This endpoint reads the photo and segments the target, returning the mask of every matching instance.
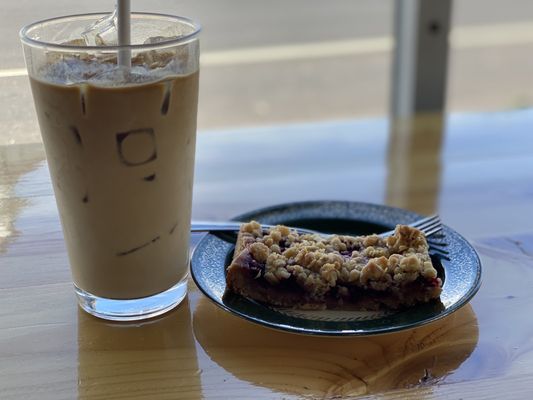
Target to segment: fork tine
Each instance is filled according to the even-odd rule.
[[[448,246],[448,243],[444,242],[437,241],[430,239],[428,239],[427,242],[430,247],[432,247],[443,248]],[[433,238],[435,235],[432,236],[432,237]]]
[[[441,226],[442,224],[439,217],[437,217],[426,223],[418,228],[419,229],[422,231],[427,231],[431,229],[436,226]]]
[[[442,223],[439,221],[435,221],[435,222],[429,225],[427,225],[421,228],[417,228],[421,231],[427,236],[428,232],[435,230],[436,228],[440,228],[442,227]]]
[[[417,229],[423,230],[431,228],[433,226],[441,224],[440,218],[438,216],[434,218],[425,222],[417,227]]]
[[[432,235],[432,240],[437,239],[444,239],[445,237],[445,235],[443,231],[439,231],[441,232],[437,232]]]
[[[442,231],[442,225],[435,225],[433,226],[422,230],[423,233],[426,237],[426,239]]]
[[[411,224],[409,225],[411,226],[420,229],[420,227],[424,226],[429,223],[431,224],[435,219],[440,219],[438,215],[436,214],[435,214],[419,220],[418,220]]]
[[[433,251],[438,252],[444,254],[449,254],[449,251],[444,249],[445,248],[442,248],[432,247],[430,244],[429,249],[431,251]]]
[[[442,231],[442,225],[438,224],[440,225],[433,227],[433,228],[426,231],[424,231],[426,237],[429,237],[436,234],[437,233]]]

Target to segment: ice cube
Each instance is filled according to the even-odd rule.
[[[126,83],[129,81],[129,73],[128,69],[120,66],[115,65],[110,68],[104,68],[99,71],[91,77],[89,81],[99,85],[110,86],[118,85]]]
[[[88,46],[104,46],[117,45],[118,41],[117,24],[117,12],[115,8],[114,12],[92,23],[82,34],[82,36]]]
[[[174,40],[178,38],[178,36],[168,36],[170,37],[162,36],[155,36],[153,37],[149,37],[149,38],[145,40],[143,44],[155,44],[167,41]]]
[[[132,65],[142,65],[150,69],[163,68],[167,66],[176,56],[176,49],[168,49],[166,50],[150,50],[139,53],[132,59]],[[155,37],[150,37],[143,42],[143,44],[156,44],[177,39],[179,36],[153,36]]]
[[[75,38],[77,39],[72,39],[61,43],[62,45],[75,46],[80,47],[87,46],[86,40],[83,38]]]

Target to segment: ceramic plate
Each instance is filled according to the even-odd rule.
[[[415,327],[434,321],[452,313],[468,302],[480,288],[481,266],[479,258],[473,247],[458,233],[446,226],[444,230],[445,240],[448,244],[449,260],[432,257],[444,282],[440,300],[399,311],[366,311],[330,310],[309,311],[270,307],[230,292],[226,293],[225,270],[232,258],[237,234],[224,233],[208,234],[202,239],[195,249],[191,259],[191,271],[193,279],[202,292],[217,305],[225,310],[248,320],[271,328],[304,334],[335,336],[340,335],[365,335],[387,333]],[[406,210],[373,204],[349,202],[304,202],[280,205],[251,212],[238,216],[234,220],[245,221],[253,219],[266,224],[283,224],[331,233],[359,235],[377,233],[392,229],[399,223],[408,225],[422,216]]]

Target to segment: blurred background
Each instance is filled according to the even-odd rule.
[[[132,10],[168,13],[188,16],[201,22],[204,27],[202,39],[202,63],[199,120],[199,131],[231,128],[384,116],[388,114],[392,57],[394,0],[332,0],[327,2],[316,0],[182,0],[176,1],[132,0]],[[507,110],[533,106],[533,0],[454,0],[453,5],[447,91],[447,110],[453,112]],[[2,129],[0,145],[41,142],[17,31],[24,25],[37,20],[67,14],[113,10],[114,0],[93,0],[85,2],[74,2],[69,0],[19,1],[0,0],[3,8],[0,27],[0,125]]]

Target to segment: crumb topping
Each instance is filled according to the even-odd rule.
[[[322,299],[334,286],[340,296],[348,296],[350,288],[360,288],[378,291],[396,290],[419,280],[432,282],[437,279],[437,272],[432,264],[424,234],[417,229],[404,225],[398,225],[391,236],[384,238],[377,235],[363,236],[351,236],[339,235],[323,236],[316,234],[300,234],[284,226],[273,227],[264,233],[260,224],[254,221],[242,225],[241,232],[246,249],[254,260],[264,266],[264,270],[258,277],[262,276],[270,285],[278,285],[285,281],[292,280],[305,290],[311,298]]]

